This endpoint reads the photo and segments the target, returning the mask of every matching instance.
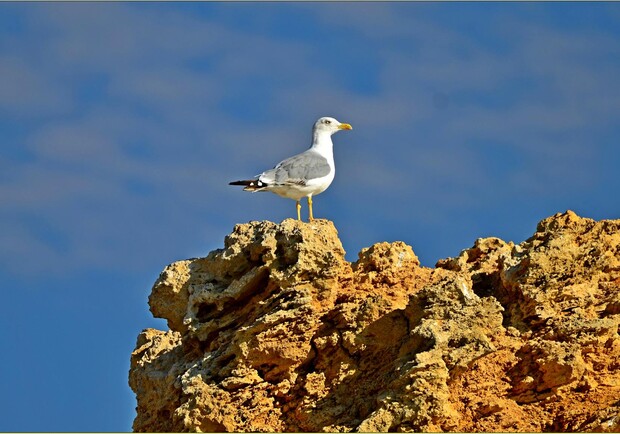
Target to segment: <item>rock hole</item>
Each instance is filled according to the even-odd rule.
[[[468,340],[466,337],[462,337],[459,339],[450,339],[448,342],[448,346],[452,348],[459,348],[464,346],[468,344]]]
[[[482,298],[491,296],[495,296],[499,292],[497,286],[502,284],[496,274],[479,273],[472,276],[472,289],[476,295]]]
[[[211,303],[204,303],[199,305],[198,310],[196,316],[199,322],[203,323],[212,319],[217,315],[214,315],[214,311],[217,312],[217,308],[215,304]]]
[[[299,248],[298,244],[302,243],[304,241],[300,238],[302,237],[294,236],[289,238],[281,237],[277,239],[276,249],[275,253],[277,258],[279,262],[280,268],[286,268],[290,266],[294,265],[298,262],[299,256]]]

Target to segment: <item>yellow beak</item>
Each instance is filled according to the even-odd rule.
[[[346,123],[341,123],[338,127],[339,129],[344,130],[352,130],[352,126],[350,124]]]

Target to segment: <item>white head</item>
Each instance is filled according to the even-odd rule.
[[[331,117],[322,117],[316,121],[313,127],[313,131],[314,135],[327,133],[327,134],[331,135],[341,130],[351,130],[352,128],[350,124],[338,122],[335,118]]]

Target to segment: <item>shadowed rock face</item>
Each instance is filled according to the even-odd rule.
[[[308,224],[289,219],[281,223],[259,222],[237,225],[225,241],[224,249],[213,251],[207,257],[175,262],[162,272],[148,301],[153,315],[168,320],[169,332],[147,329],[141,333],[131,359],[129,382],[138,400],[134,431],[577,431],[618,432],[620,424],[620,220],[595,222],[568,211],[541,221],[534,236],[518,245],[495,238],[479,239],[457,257],[439,261],[435,269],[421,267],[413,250],[402,242],[379,243],[361,251],[357,263],[347,263],[333,223],[321,219]]]

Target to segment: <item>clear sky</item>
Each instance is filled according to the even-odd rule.
[[[457,255],[479,237],[496,236],[519,243],[531,235],[540,219],[570,209],[593,219],[620,219],[620,3],[69,3],[0,3],[0,277],[3,298],[0,308],[2,361],[0,377],[0,431],[130,431],[136,401],[127,384],[129,358],[139,332],[146,327],[166,328],[164,321],[151,318],[146,301],[152,284],[166,264],[218,249],[235,224],[255,220],[281,221],[296,214],[294,202],[269,194],[250,194],[227,185],[228,181],[250,177],[309,147],[311,126],[319,116],[333,116],[355,129],[334,135],[337,174],[332,186],[314,200],[315,216],[334,220],[349,260],[355,260],[360,249],[376,242],[401,240],[412,246],[424,265],[433,266],[437,259]]]

